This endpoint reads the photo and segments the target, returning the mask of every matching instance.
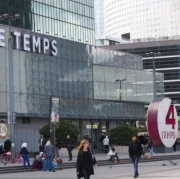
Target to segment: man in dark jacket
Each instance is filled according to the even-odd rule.
[[[66,143],[66,147],[68,151],[69,157],[69,161],[72,161],[72,150],[74,149],[73,146],[73,141],[71,140],[69,134],[67,137]]]
[[[101,148],[103,148],[103,141],[105,138],[106,137],[104,133],[101,134],[103,135],[99,138],[101,139],[99,140],[101,144]]]
[[[46,144],[46,141],[43,137],[43,135],[40,135],[40,138],[38,142],[39,144],[39,152],[44,152],[44,148]]]
[[[132,139],[132,141],[129,146],[129,155],[132,160],[134,167],[134,178],[137,178],[139,176],[138,169],[138,165],[139,159],[142,153],[142,147],[141,145],[137,140],[136,136],[133,136]]]
[[[8,137],[6,141],[4,143],[4,149],[6,152],[11,151],[11,141],[9,137]]]
[[[113,146],[114,147],[115,142],[113,138],[112,137],[109,139],[109,143],[112,149]]]
[[[56,138],[55,140],[55,154],[58,158],[59,156],[59,151],[61,148],[60,143]]]

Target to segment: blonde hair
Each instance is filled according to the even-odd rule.
[[[51,145],[51,142],[48,140],[46,144],[47,145]]]
[[[57,158],[57,154],[56,156],[55,154],[54,161],[57,162],[58,156]]]
[[[87,141],[88,142],[86,139],[83,139],[80,143],[80,145],[78,147],[78,153],[83,153],[84,145]]]

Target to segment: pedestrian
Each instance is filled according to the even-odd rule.
[[[110,147],[113,148],[115,143],[114,139],[111,137],[109,140]]]
[[[94,171],[93,166],[94,165],[96,169],[97,167],[97,163],[95,158],[93,154],[91,149],[89,147],[89,142],[85,139],[83,139],[80,144],[78,148],[78,154],[76,166],[76,170],[78,179],[82,178],[83,176],[84,178],[85,179],[90,179],[90,175],[94,175]]]
[[[105,153],[108,153],[109,151],[109,139],[107,135],[103,141]]]
[[[40,154],[36,156],[34,160],[32,165],[32,169],[37,169],[41,170],[43,166],[43,160],[44,156],[43,152],[40,152]]]
[[[129,155],[132,160],[134,167],[134,178],[137,178],[139,176],[138,169],[138,165],[139,159],[142,154],[142,147],[140,143],[139,141],[138,143],[136,136],[133,136],[132,139],[132,141],[129,146]]]
[[[154,156],[154,152],[153,151],[154,145],[153,141],[149,135],[148,140],[148,148],[152,159]]]
[[[77,148],[80,144],[80,141],[77,142]]]
[[[44,152],[44,148],[46,143],[46,141],[43,137],[43,135],[40,135],[40,138],[38,142],[39,146],[39,152]]]
[[[6,141],[5,139],[4,146],[4,150],[7,152],[11,151],[11,141],[9,137],[8,137]]]
[[[151,155],[145,153],[144,146],[145,145],[141,144],[142,148],[142,154],[140,158],[142,159],[146,158],[147,159],[151,159]]]
[[[52,145],[51,145],[50,141],[47,141],[46,145],[45,146],[44,152],[45,156],[45,160],[43,166],[43,170],[46,171],[47,170],[55,172],[53,165],[54,154],[54,150]]]
[[[55,156],[59,157],[59,151],[61,148],[60,143],[57,139],[56,137],[55,142],[55,148],[56,146],[55,151]]]
[[[20,153],[22,155],[23,161],[23,166],[25,171],[26,167],[26,161],[30,170],[31,168],[29,160],[29,153],[27,147],[27,143],[23,143],[22,146]]]
[[[148,141],[148,137],[146,133],[144,133],[143,139],[143,143],[141,144],[147,145]]]
[[[66,147],[68,151],[69,157],[69,161],[72,161],[72,150],[74,149],[73,145],[73,141],[71,140],[69,135],[67,135],[66,146]]]
[[[176,152],[176,147],[178,143],[177,139],[173,145],[173,151]]]
[[[116,152],[114,147],[112,147],[112,148],[109,153],[108,152],[107,158],[115,163],[118,162],[120,162],[120,160],[117,154],[117,152]]]
[[[58,169],[59,166],[58,161],[58,157],[56,155],[53,161],[53,165],[54,169]]]
[[[3,145],[1,145],[0,148],[0,154],[1,156],[4,152],[5,154],[5,151],[3,147]]]
[[[100,141],[101,145],[100,149],[101,147],[103,150],[104,143],[103,145],[103,141],[105,138],[106,137],[104,133],[102,133],[102,134],[99,141]]]

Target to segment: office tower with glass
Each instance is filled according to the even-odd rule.
[[[12,15],[16,13],[21,14],[21,19],[17,21],[12,22],[12,26],[29,30],[33,32],[50,35],[51,36],[62,38],[78,42],[94,45],[94,0],[6,0],[4,1],[0,1],[0,14],[8,14]],[[0,24],[8,24],[8,21],[1,21]]]

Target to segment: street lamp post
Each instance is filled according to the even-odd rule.
[[[153,98],[156,99],[156,77],[155,64],[155,56],[158,56],[162,54],[159,52],[155,53],[153,52],[149,52],[151,53],[146,53],[146,56],[152,56],[153,58]]]
[[[125,78],[121,80],[119,79],[115,80],[115,82],[120,82],[120,90],[121,92],[121,82],[126,81],[126,78]],[[122,100],[122,97],[120,92],[120,101]]]
[[[15,121],[13,120],[14,110],[14,87],[13,70],[13,61],[12,57],[13,53],[12,44],[13,44],[11,34],[10,35],[11,20],[16,20],[21,18],[21,15],[17,14],[11,16],[8,14],[4,14],[0,16],[0,20],[8,19],[9,32],[8,43],[8,53],[9,71],[9,112],[8,116],[10,120],[10,136],[12,144],[12,149],[11,149],[14,154],[15,150]]]

